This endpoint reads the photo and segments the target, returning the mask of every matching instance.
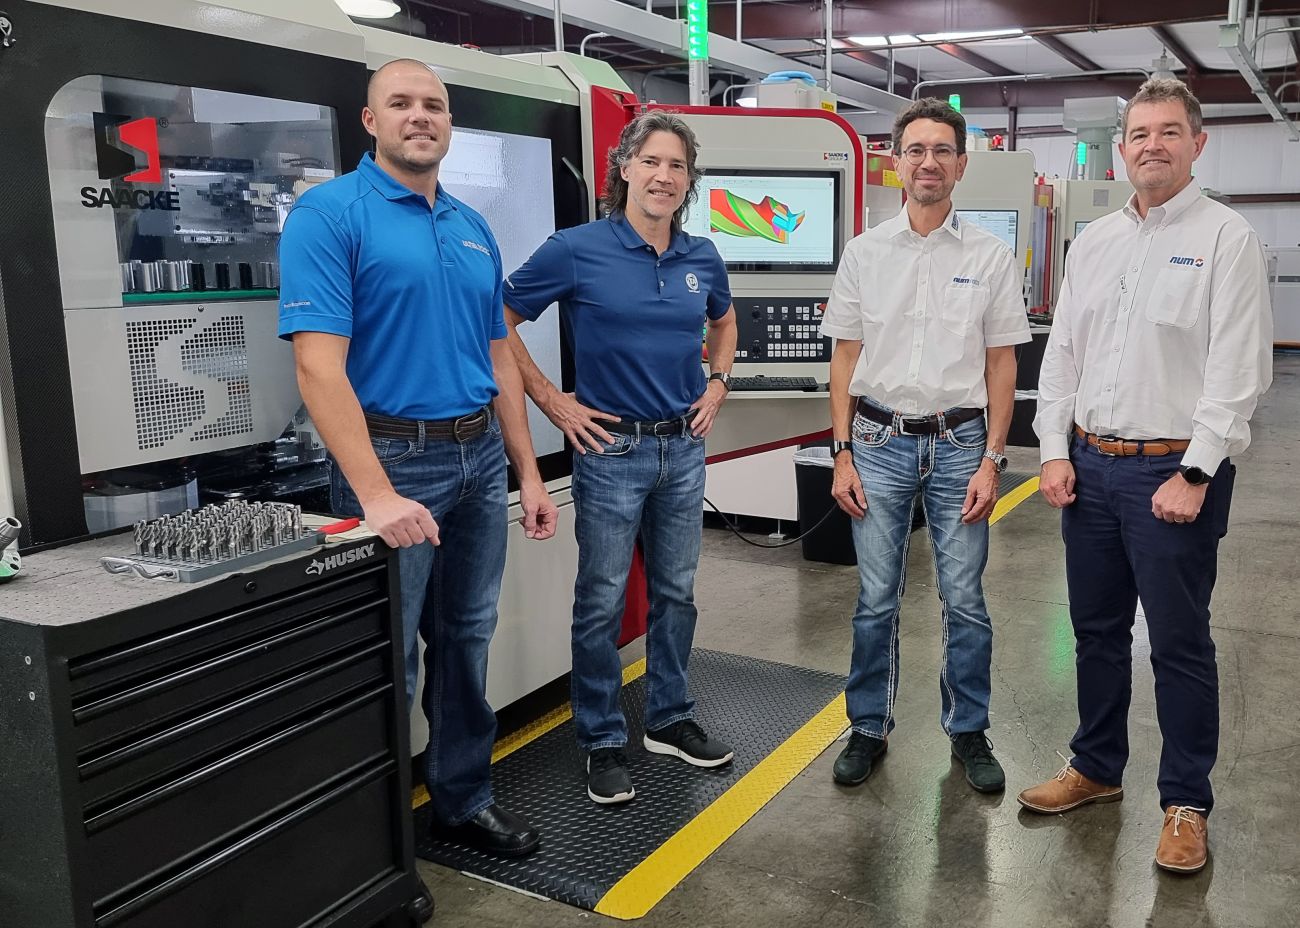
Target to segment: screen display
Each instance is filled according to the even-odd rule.
[[[440,167],[439,180],[447,191],[479,212],[487,221],[502,253],[503,273],[508,274],[523,264],[556,228],[551,142],[546,138],[475,129],[456,128],[448,153]],[[553,384],[562,384],[560,321],[558,311],[545,312],[538,320],[519,327],[519,334],[540,369]],[[529,424],[536,453],[539,457],[564,450],[565,436],[529,401]]]
[[[994,235],[1006,244],[1013,252],[1017,251],[1018,210],[957,210],[957,215],[962,221],[971,223]]]
[[[834,172],[777,172],[718,169],[701,177],[698,197],[683,228],[690,234],[710,238],[731,271],[770,273],[834,271],[839,244],[839,174]]]
[[[1092,220],[1081,220],[1075,222],[1074,233],[1074,237],[1077,238],[1088,224]]]

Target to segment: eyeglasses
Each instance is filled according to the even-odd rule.
[[[958,154],[955,147],[944,145],[929,147],[914,145],[904,149],[903,154],[908,162],[914,165],[920,165],[925,161],[927,152],[932,153],[936,162],[944,165],[952,163]]]

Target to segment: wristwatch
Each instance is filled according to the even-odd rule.
[[[1008,458],[1004,455],[992,450],[985,450],[983,457],[989,459],[995,464],[996,472],[1000,474],[1004,472],[1008,465]]]
[[[731,375],[727,372],[718,371],[710,374],[709,381],[719,381],[729,392],[730,386]]]
[[[843,451],[852,451],[852,441],[844,441],[834,440],[832,443],[832,459],[838,456],[839,453]]]
[[[1195,466],[1180,465],[1179,471],[1187,483],[1193,485],[1201,485],[1209,483],[1212,479],[1212,475],[1206,474],[1202,468]]]

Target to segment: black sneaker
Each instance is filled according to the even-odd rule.
[[[589,754],[587,763],[589,799],[599,804],[616,804],[631,801],[635,796],[635,790],[627,769],[625,756],[621,748],[603,748],[594,750]]]
[[[839,784],[853,786],[859,785],[869,777],[873,769],[875,761],[887,751],[887,740],[851,731],[848,742],[837,758],[833,768],[833,780]]]
[[[966,781],[976,790],[985,793],[1001,792],[1005,787],[1005,776],[1002,768],[992,753],[992,745],[983,731],[960,733],[952,736],[952,756],[964,764]]]
[[[730,747],[706,735],[702,728],[692,719],[685,719],[653,731],[647,730],[643,739],[644,747],[650,752],[678,757],[692,765],[709,768],[720,767],[732,761],[735,754]]]

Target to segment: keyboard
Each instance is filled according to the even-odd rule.
[[[755,375],[751,376],[732,377],[729,382],[730,390],[735,391],[803,391],[808,392],[820,390],[821,386],[814,377],[796,377]]]

